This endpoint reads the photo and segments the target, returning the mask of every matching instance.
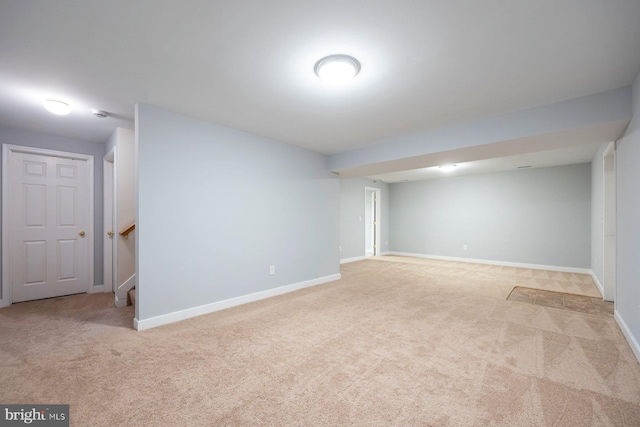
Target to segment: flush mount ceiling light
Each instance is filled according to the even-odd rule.
[[[70,113],[71,107],[66,103],[62,101],[50,99],[47,99],[44,103],[44,107],[50,112],[57,115],[66,115]]]
[[[439,169],[444,172],[449,172],[454,170],[457,166],[456,164],[450,164],[448,165],[441,165],[440,164]]]
[[[338,85],[346,83],[356,76],[360,72],[361,66],[358,60],[350,56],[341,54],[337,54],[324,57],[315,64],[314,71],[323,82],[334,85]]]

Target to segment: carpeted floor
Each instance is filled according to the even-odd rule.
[[[72,426],[511,426],[640,426],[640,367],[613,318],[506,300],[514,285],[596,297],[597,291],[589,276],[485,265],[390,257],[342,265],[342,280],[142,332],[131,330],[133,308],[115,309],[111,294],[80,295],[19,304],[0,310],[0,403],[69,403]]]

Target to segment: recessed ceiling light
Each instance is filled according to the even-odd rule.
[[[50,112],[57,115],[66,115],[70,113],[71,107],[66,103],[62,101],[50,99],[47,99],[44,103],[44,107]]]
[[[336,54],[325,57],[321,59],[315,64],[314,71],[323,82],[334,85],[344,84],[356,76],[361,71],[361,66],[358,60],[350,56],[341,54]]]
[[[457,166],[456,164],[450,164],[448,165],[441,165],[440,164],[439,169],[444,172],[449,172],[454,170]]]

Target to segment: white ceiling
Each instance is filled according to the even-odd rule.
[[[336,153],[397,136],[447,124],[537,106],[630,85],[640,69],[640,0],[569,0],[557,1],[497,0],[401,0],[373,2],[366,0],[325,0],[321,2],[244,0],[230,1],[196,0],[118,0],[100,1],[2,0],[0,4],[0,124],[96,142],[105,141],[116,126],[133,127],[134,103],[143,102],[324,153]],[[350,54],[360,61],[363,69],[350,87],[339,90],[324,88],[312,71],[317,59],[332,53]],[[75,110],[68,116],[56,117],[43,110],[41,103],[48,96],[70,101]],[[90,108],[104,109],[112,116],[102,120],[90,116]]]

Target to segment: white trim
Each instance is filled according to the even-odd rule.
[[[602,285],[599,281],[595,273],[594,273],[592,269],[590,273],[592,277],[592,278],[598,289],[600,293],[603,297],[604,299],[604,289]]]
[[[389,251],[385,251],[387,252],[381,252],[381,254],[379,255],[383,256],[387,255],[391,255],[391,252]]]
[[[11,152],[10,146],[3,144],[2,147],[2,261],[2,283],[1,287],[2,303],[1,307],[7,307],[11,305],[12,298],[11,297],[10,275],[9,248],[9,234],[10,230],[9,223],[10,210],[9,208],[10,178],[9,167]]]
[[[631,332],[628,326],[616,309],[614,312],[614,317],[620,328],[623,334],[631,348],[639,363],[640,361],[640,345]]]
[[[340,259],[340,264],[344,264],[359,261],[363,260],[367,257],[363,256],[357,256],[359,257],[354,257],[350,258]]]
[[[7,307],[11,304],[9,303],[8,302],[5,306],[5,301],[6,301],[8,300],[0,299],[0,308],[3,307]]]
[[[301,289],[334,281],[340,280],[341,274],[336,274],[311,280],[254,293],[183,310],[142,320],[134,319],[134,329],[140,331],[164,325],[229,308],[275,296],[295,291]]]
[[[9,207],[11,203],[9,202],[10,194],[10,158],[12,153],[22,153],[57,157],[78,160],[83,160],[87,162],[88,208],[87,214],[88,218],[87,228],[88,252],[88,285],[87,292],[91,293],[94,283],[94,167],[94,156],[92,155],[37,148],[33,147],[8,144],[4,143],[2,147],[2,258],[2,303],[0,307],[11,306],[10,265],[8,254],[9,253],[10,231],[9,223],[10,213]]]
[[[591,274],[591,270],[587,268],[581,268],[557,266],[543,265],[511,262],[492,260],[488,260],[465,258],[420,254],[391,251],[387,254],[391,255],[404,256],[430,259],[451,261],[471,263],[496,265],[503,266],[523,268],[553,271],[587,274]]]
[[[103,278],[104,292],[114,292],[114,284],[117,280],[117,255],[116,204],[116,186],[115,163],[116,147],[112,147],[109,151],[103,158],[103,234]],[[109,241],[111,241],[111,264],[107,263]],[[109,210],[111,213],[111,224],[107,224],[105,216]],[[114,233],[111,238],[106,234],[110,231]],[[108,200],[108,193],[111,193],[111,200]]]
[[[88,293],[90,294],[97,293],[101,293],[106,292],[104,289],[104,285],[96,285],[98,286],[93,286],[89,291]]]
[[[365,186],[365,197],[364,195],[365,203],[365,219],[364,223],[365,227],[365,243],[366,241],[366,235],[368,231],[369,226],[366,222],[366,205],[371,201],[367,199],[367,191],[371,191],[375,193],[376,201],[376,210],[375,215],[376,221],[375,232],[376,238],[375,242],[373,242],[376,248],[373,254],[368,256],[378,256],[381,248],[381,218],[380,220],[381,212],[381,190],[380,188]],[[365,255],[369,249],[365,245]]]

